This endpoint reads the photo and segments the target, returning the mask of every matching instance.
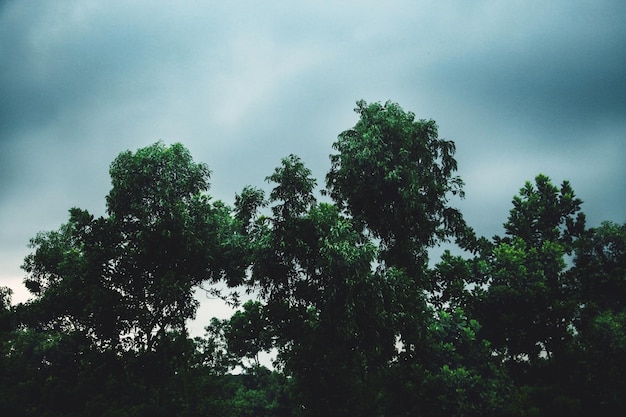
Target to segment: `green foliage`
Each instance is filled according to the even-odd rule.
[[[576,241],[584,229],[584,214],[579,212],[581,201],[576,198],[568,182],[564,182],[560,189],[552,185],[548,177],[538,174],[535,187],[528,181],[513,200],[513,208],[505,225],[506,237],[502,238],[496,237],[492,252],[487,255],[485,273],[488,277],[488,288],[477,290],[476,314],[484,326],[484,335],[505,358],[524,362],[538,360],[544,356],[550,359],[555,353],[564,351],[572,336],[571,330],[577,306],[571,280],[566,268],[565,255],[571,252]]]
[[[252,366],[256,368],[260,366],[259,355],[262,352],[267,352],[272,348],[274,334],[272,323],[266,315],[263,306],[260,302],[250,300],[243,305],[243,310],[236,311],[232,316],[225,324],[224,336],[227,342],[228,351],[238,358],[246,358],[253,361]]]
[[[269,197],[270,202],[282,202],[271,207],[275,218],[288,220],[302,214],[317,201],[312,193],[316,185],[316,180],[311,177],[311,172],[302,162],[299,157],[292,154],[288,157],[283,159],[281,167],[277,168],[274,173],[266,178],[267,182],[272,182],[277,184],[272,190]]]
[[[398,266],[413,269],[416,262],[421,265],[426,256],[424,249],[435,245],[438,240],[458,235],[464,226],[460,213],[446,205],[451,194],[463,197],[463,183],[459,176],[453,176],[458,164],[454,158],[455,146],[452,141],[438,139],[437,125],[431,120],[415,120],[415,114],[405,111],[397,104],[388,102],[384,105],[359,101],[355,110],[361,116],[355,127],[340,134],[333,147],[338,153],[331,156],[331,169],[326,178],[328,193],[339,206],[347,210],[359,223],[363,223],[376,237],[380,238],[388,254],[388,260]]]
[[[208,187],[208,169],[204,164],[194,164],[187,150],[179,144],[168,147],[158,143],[133,153],[124,151],[111,165],[112,189],[107,198],[108,217],[96,219],[84,210],[70,209],[70,221],[57,231],[42,233],[30,242],[35,252],[26,258],[24,268],[28,274],[25,284],[37,297],[35,304],[46,310],[46,316],[57,321],[57,325],[74,326],[94,336],[103,348],[142,351],[152,351],[169,330],[186,332],[185,320],[195,317],[197,302],[193,297],[194,288],[206,281],[213,282],[225,278],[231,286],[242,281],[245,268],[238,253],[241,238],[237,232],[240,224],[232,217],[230,209],[218,201],[212,204],[204,193]]]
[[[480,326],[476,320],[469,319],[461,309],[455,309],[449,312],[440,311],[429,318],[420,345],[403,346],[397,362],[392,367],[387,389],[385,395],[388,402],[387,407],[392,415],[401,416],[419,415],[430,416],[469,416],[498,415],[502,412],[510,388],[509,381],[499,361],[492,356],[489,343],[477,337]]]
[[[626,269],[626,223],[621,225],[610,222],[604,222],[599,227],[588,230],[577,246],[575,264],[572,273],[577,283],[580,308],[576,325],[577,332],[574,351],[580,367],[581,390],[584,409],[588,412],[600,412],[606,415],[620,415],[625,406],[623,394],[626,390],[622,372],[626,367]]]
[[[477,262],[472,263],[460,256],[453,256],[449,250],[445,250],[441,257],[440,262],[435,265],[433,269],[428,272],[430,276],[429,280],[432,284],[432,292],[428,300],[438,309],[445,310],[458,308],[465,309],[470,307],[473,296],[470,290],[470,284],[474,285],[479,284],[473,279],[473,275],[480,264]]]
[[[106,199],[108,214],[129,226],[138,223],[142,225],[155,225],[159,223],[173,223],[186,216],[187,207],[198,194],[208,190],[210,171],[206,165],[194,163],[188,150],[180,143],[167,147],[160,142],[134,152],[127,151],[120,154],[111,165],[110,170],[112,189]]]
[[[312,192],[314,185],[308,169],[293,156],[285,160],[269,179],[277,184],[270,195],[273,217],[267,219],[254,238],[255,254],[252,271],[252,281],[266,303],[262,312],[254,313],[270,320],[279,363],[293,379],[293,396],[302,406],[301,412],[307,415],[317,415],[321,412],[343,414],[374,407],[370,401],[363,401],[364,396],[370,398],[372,380],[394,352],[394,335],[390,312],[392,288],[385,279],[371,270],[376,254],[376,248],[349,219],[341,214],[335,206],[326,203],[316,204]],[[236,314],[231,320],[240,321],[242,316]]]
[[[228,285],[237,285],[243,280],[246,266],[241,254],[243,237],[240,223],[233,217],[230,209],[220,202],[212,203],[204,193],[208,187],[208,168],[203,164],[195,164],[186,149],[180,143],[167,147],[158,143],[133,153],[124,151],[111,165],[112,190],[107,197],[107,217],[95,218],[83,209],[71,208],[69,222],[56,231],[39,234],[30,242],[34,252],[25,259],[26,286],[36,297],[16,310],[16,318],[27,330],[31,328],[43,334],[42,352],[53,352],[47,341],[61,338],[64,355],[79,357],[89,351],[121,358],[126,365],[124,379],[132,381],[127,388],[143,401],[141,414],[154,415],[156,409],[184,409],[188,407],[187,371],[194,347],[187,338],[186,320],[194,318],[197,305],[193,292],[204,282],[213,283],[224,279]],[[42,360],[52,369],[63,369],[64,356],[46,354]],[[73,360],[76,375],[91,372],[93,363]],[[176,401],[164,399],[176,391]],[[54,339],[45,339],[46,335],[54,335]]]
[[[626,223],[621,225],[610,222],[604,222],[599,227],[589,230],[577,245],[575,258],[576,267],[573,274],[580,287],[580,297],[584,307],[582,315],[583,320],[608,310],[617,312],[624,311],[626,307]]]
[[[526,358],[533,360],[544,354],[550,356],[567,335],[573,312],[564,293],[567,289],[563,284],[564,252],[560,244],[545,242],[541,248],[528,248],[522,239],[516,238],[510,243],[501,243],[494,248],[490,272],[491,281],[488,290],[483,293],[480,303],[482,322],[488,327],[485,333],[494,346],[508,358]]]
[[[571,242],[581,234],[585,226],[585,216],[580,210],[581,200],[575,197],[574,191],[568,181],[564,181],[559,189],[553,185],[547,176],[540,174],[535,179],[535,185],[527,181],[524,187],[520,189],[519,195],[514,197],[513,204],[508,221],[503,225],[508,236],[521,238],[530,247],[541,247],[545,241],[559,242],[566,246],[567,253],[571,252]]]
[[[317,182],[300,158],[290,154],[266,179],[272,186],[268,199],[260,188],[246,187],[236,196],[233,209],[207,195],[210,171],[205,164],[195,163],[185,146],[156,144],[119,155],[110,166],[112,189],[106,198],[107,216],[96,218],[85,210],[71,208],[68,222],[56,230],[37,234],[30,242],[33,252],[24,260],[25,284],[34,299],[12,306],[10,289],[0,288],[0,414],[15,416],[346,416],[483,416],[622,415],[626,388],[620,371],[626,368],[626,226],[608,222],[587,230],[581,204],[567,181],[557,188],[544,174],[527,183],[513,199],[503,237],[479,238],[448,200],[464,196],[451,141],[439,139],[435,122],[418,119],[395,103],[357,103],[358,123],[338,136],[324,191],[334,202],[318,202],[314,194]],[[189,338],[186,322],[196,315],[195,290],[203,289],[238,307],[241,286],[251,298],[227,320],[211,319],[203,337]],[[470,258],[445,251],[436,265],[428,264],[428,249],[453,237]],[[261,366],[260,353],[275,352],[274,370]],[[224,293],[212,284],[234,291]]]
[[[239,221],[242,226],[244,233],[250,233],[255,221],[259,219],[256,216],[258,209],[266,205],[264,193],[262,190],[247,186],[243,190],[240,194],[235,196],[235,218]]]
[[[12,308],[11,307],[12,303],[11,302],[13,292],[11,288],[5,287],[0,287],[0,342],[3,338],[4,334],[10,331],[12,326],[11,319]]]

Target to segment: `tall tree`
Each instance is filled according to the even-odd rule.
[[[395,376],[411,376],[404,387],[406,395],[418,395],[410,389],[423,375],[419,371],[402,374],[402,369],[425,369],[419,364],[428,357],[436,359],[429,369],[438,376],[447,357],[433,343],[438,315],[427,303],[426,294],[437,289],[427,270],[427,249],[448,237],[463,238],[471,235],[459,212],[448,205],[449,196],[462,195],[462,180],[452,175],[456,168],[453,143],[437,139],[436,125],[431,121],[415,121],[414,116],[393,103],[368,105],[359,101],[357,111],[362,116],[354,128],[341,134],[334,146],[339,153],[331,156],[332,168],[327,177],[327,190],[337,205],[317,204],[312,194],[316,182],[298,158],[289,156],[268,180],[277,184],[270,195],[272,218],[257,216],[252,235],[255,242],[252,281],[259,289],[275,328],[280,360],[292,377],[294,394],[308,416],[323,413],[370,415],[385,413],[391,402],[389,379]],[[466,380],[458,376],[497,372],[489,366],[478,372],[476,361],[459,361],[459,368],[445,381],[477,386],[475,375]],[[462,415],[464,409],[489,410],[485,401],[472,400],[470,390],[449,407]],[[490,354],[481,341],[471,337],[466,345],[474,345],[478,356],[490,363]],[[261,200],[248,191],[249,201],[260,207]],[[401,407],[394,410],[409,415],[413,408]],[[440,379],[432,379],[433,386],[441,383]]]
[[[586,320],[606,311],[620,312],[626,309],[626,224],[619,224],[607,221],[596,227],[588,230],[576,248],[574,273],[580,289],[580,299],[583,306],[581,317],[582,321],[581,326],[585,325]]]
[[[571,351],[575,333],[574,326],[578,308],[577,289],[567,259],[584,233],[585,217],[581,210],[582,201],[576,197],[570,184],[565,180],[560,187],[554,186],[547,176],[539,174],[532,184],[529,180],[513,199],[513,207],[504,226],[505,237],[494,237],[491,249],[483,252],[469,263],[474,279],[473,297],[468,304],[469,312],[483,325],[479,334],[490,342],[494,353],[504,363],[516,386],[511,402],[514,406],[514,415],[524,415],[532,410],[540,415],[575,414],[581,410],[572,391],[573,370],[576,365],[572,360]]]
[[[292,394],[301,407],[299,412],[308,415],[344,415],[348,413],[367,415],[376,408],[376,379],[394,352],[394,334],[389,308],[393,304],[390,283],[371,269],[377,249],[350,220],[329,203],[316,203],[313,193],[315,182],[310,172],[298,158],[292,155],[283,160],[281,166],[267,179],[275,184],[269,198],[272,217],[259,216],[251,234],[254,242],[254,256],[251,279],[263,299],[262,316],[271,321],[279,363],[292,378]],[[230,322],[241,320],[236,314]]]
[[[153,336],[169,329],[185,331],[185,320],[194,316],[196,305],[193,295],[194,287],[206,280],[218,280],[237,269],[232,259],[227,259],[225,248],[232,247],[235,226],[228,209],[220,203],[212,204],[204,193],[208,190],[209,171],[206,165],[194,163],[188,151],[179,143],[167,148],[160,143],[139,150],[134,154],[127,152],[121,154],[111,165],[112,189],[107,198],[107,208],[111,225],[120,238],[117,248],[116,268],[110,279],[130,300],[129,304],[137,309],[130,314],[138,320],[132,325],[145,341],[148,351],[152,346]],[[239,270],[228,276],[239,280],[243,275]]]
[[[569,183],[565,181],[560,188],[553,185],[546,175],[537,175],[534,185],[528,181],[514,199],[508,220],[504,225],[506,233],[504,238],[496,237],[492,254],[487,258],[489,269],[481,271],[489,276],[488,289],[483,292],[480,286],[477,291],[481,298],[478,314],[486,336],[506,358],[525,361],[538,359],[544,354],[549,360],[556,353],[564,351],[571,336],[571,327],[575,314],[576,305],[574,288],[566,268],[565,255],[572,253],[574,242],[584,232],[585,216],[580,210],[581,200],[576,197]]]
[[[138,382],[137,389],[146,396],[151,407],[163,408],[166,401],[180,408],[187,399],[185,379],[181,379],[179,400],[166,399],[165,392],[174,375],[184,376],[191,354],[186,321],[194,317],[197,306],[193,291],[202,283],[225,280],[228,285],[238,285],[245,278],[245,266],[241,252],[241,227],[229,208],[220,202],[211,202],[207,195],[209,171],[206,165],[194,163],[188,150],[179,144],[168,146],[158,143],[134,152],[122,152],[111,164],[112,189],[107,197],[107,217],[96,218],[87,212],[76,208],[70,210],[70,220],[57,231],[41,233],[30,242],[35,251],[25,259],[26,285],[36,298],[22,309],[22,319],[26,324],[69,337],[75,334],[85,336],[95,348],[103,353],[114,352],[125,362],[125,370]],[[75,346],[76,351],[85,350],[80,346]]]
[[[381,242],[385,251],[385,260],[394,266],[408,269],[411,273],[422,266],[427,257],[425,249],[435,245],[439,240],[459,234],[464,226],[460,213],[448,205],[448,199],[453,195],[463,196],[463,183],[460,177],[453,175],[457,168],[454,142],[438,138],[438,128],[434,120],[416,120],[413,113],[404,111],[399,105],[391,102],[368,104],[364,101],[359,101],[355,110],[361,117],[354,127],[341,133],[332,147],[339,153],[331,155],[331,169],[326,178],[328,193],[339,206],[345,209],[358,222],[366,226]]]
[[[235,312],[230,319],[223,322],[224,330],[224,337],[227,343],[228,351],[238,358],[246,359],[249,363],[240,363],[245,367],[253,370],[257,369],[261,366],[259,353],[265,352],[269,352],[273,345],[273,339],[275,335],[271,322],[267,316],[262,302],[250,300],[243,304],[243,309]]]
[[[586,414],[596,413],[604,415],[615,416],[622,414],[625,404],[626,385],[622,372],[626,366],[626,224],[603,222],[600,226],[588,230],[577,246],[572,273],[576,280],[579,293],[579,314],[575,324],[577,331],[574,348],[577,355],[578,394],[583,403],[583,409]]]

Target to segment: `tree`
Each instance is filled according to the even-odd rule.
[[[6,287],[0,287],[0,342],[5,338],[3,336],[9,331],[10,331],[12,326],[11,321],[11,301],[13,292],[10,288]]]
[[[159,143],[133,153],[124,152],[111,164],[112,189],[107,198],[107,207],[112,227],[120,237],[115,260],[116,268],[110,279],[131,299],[128,304],[137,307],[130,315],[139,319],[132,326],[150,351],[155,336],[169,329],[185,331],[185,320],[194,317],[196,306],[192,289],[204,281],[216,281],[227,276],[237,283],[244,275],[235,262],[232,250],[235,228],[229,210],[221,203],[211,204],[205,193],[208,188],[209,169],[203,164],[195,164],[187,150],[180,143],[167,148]]]
[[[435,121],[418,120],[393,102],[368,104],[357,102],[358,123],[338,136],[323,192],[332,201],[319,202],[315,195],[317,181],[299,157],[290,154],[266,179],[272,186],[267,198],[261,189],[246,186],[236,197],[233,209],[207,195],[210,171],[206,165],[195,163],[184,146],[156,144],[119,155],[110,166],[112,188],[106,199],[106,215],[99,217],[72,207],[68,221],[56,230],[37,234],[31,241],[32,253],[24,260],[25,284],[35,298],[12,307],[9,290],[0,287],[0,414],[20,416],[145,415],[379,416],[586,415],[621,415],[625,387],[620,371],[626,366],[626,225],[608,223],[586,230],[580,202],[567,181],[557,188],[545,174],[526,184],[515,197],[501,237],[478,238],[449,200],[463,194],[463,182],[456,174],[455,143],[438,138]],[[212,318],[203,337],[189,338],[186,322],[196,315],[195,289],[202,288],[238,307],[240,285],[251,298],[227,320]],[[428,258],[430,248],[452,239],[467,252],[457,255],[448,249],[433,266]],[[275,370],[265,369],[259,362],[259,352],[276,350]],[[216,290],[217,282],[232,292]]]
[[[168,146],[158,143],[134,152],[123,152],[111,164],[112,189],[107,197],[107,217],[96,218],[87,212],[76,208],[70,210],[70,220],[57,231],[38,234],[31,242],[34,252],[25,259],[26,287],[37,297],[18,311],[25,325],[61,336],[61,340],[89,340],[87,345],[65,345],[64,349],[78,354],[92,348],[104,354],[113,353],[125,363],[124,370],[139,396],[146,401],[145,413],[154,413],[156,408],[167,409],[166,402],[180,411],[188,407],[186,374],[193,349],[188,339],[186,321],[194,317],[197,306],[193,290],[204,282],[214,283],[223,280],[230,286],[238,285],[244,278],[246,265],[241,254],[243,237],[240,224],[233,216],[230,209],[221,202],[212,203],[207,195],[209,172],[207,165],[194,163],[188,151],[180,144]],[[177,385],[181,394],[171,397],[165,393]],[[176,385],[169,384],[175,379],[180,380]]]
[[[244,358],[250,361],[252,370],[257,369],[261,366],[259,356],[260,352],[267,352],[272,348],[274,335],[272,325],[267,316],[262,302],[250,300],[243,304],[243,310],[238,310],[224,323],[225,327],[224,334],[228,347],[228,351],[238,358]]]
[[[470,242],[471,232],[458,212],[447,204],[450,195],[461,194],[462,180],[451,175],[456,168],[453,142],[437,140],[435,122],[415,122],[413,115],[390,103],[368,105],[359,101],[357,111],[362,117],[354,128],[341,134],[334,146],[339,153],[331,156],[332,168],[327,177],[327,190],[337,205],[317,203],[312,194],[316,182],[297,156],[286,157],[268,180],[276,184],[270,195],[271,217],[250,215],[250,210],[241,210],[241,219],[258,219],[247,228],[253,241],[252,282],[266,304],[265,309],[275,331],[280,363],[292,378],[294,398],[302,405],[302,414],[371,415],[384,414],[391,403],[385,400],[390,375],[402,375],[401,366],[419,367],[432,342],[433,322],[438,316],[428,305],[426,295],[438,288],[427,268],[427,249],[450,236]],[[259,194],[247,189],[241,196],[247,196],[248,207],[260,208],[265,203]],[[490,354],[480,341],[473,342],[483,359],[490,364]],[[441,355],[430,355],[437,359],[432,370],[440,369],[446,359]],[[462,414],[464,401],[473,401],[464,396],[453,408]],[[487,410],[482,401],[474,401],[475,409]],[[470,373],[475,371],[476,363],[463,364]],[[421,378],[418,374],[411,374],[411,384]],[[409,389],[406,395],[417,395]]]
[[[278,364],[291,378],[292,395],[302,408],[299,412],[309,415],[329,414],[336,415],[371,413],[375,408],[376,379],[394,352],[394,329],[390,324],[391,314],[387,310],[392,304],[390,283],[371,269],[377,249],[334,205],[317,202],[313,195],[315,184],[310,172],[298,157],[288,156],[267,180],[276,183],[269,196],[272,217],[244,215],[257,219],[250,232],[253,244],[251,283],[261,296],[263,304],[250,304],[253,310],[232,316],[231,324],[256,317],[268,318],[270,326],[253,326],[255,335],[260,336],[253,344],[244,339],[233,347],[241,346],[240,354],[247,355],[246,351],[255,351],[264,339],[263,327],[272,329],[274,345],[278,350]],[[248,327],[244,322],[232,336],[236,336]]]
[[[552,184],[548,177],[540,173],[535,179],[535,186],[528,180],[520,190],[518,195],[513,198],[513,205],[508,219],[504,226],[507,237],[504,241],[517,237],[521,239],[530,247],[540,248],[545,242],[558,242],[563,245],[567,254],[572,252],[574,239],[580,236],[585,227],[585,215],[580,210],[582,201],[576,197],[568,180],[563,182],[560,189]]]
[[[192,292],[201,283],[227,279],[229,284],[237,285],[243,277],[245,266],[241,265],[237,255],[238,223],[232,218],[230,210],[220,202],[212,203],[207,195],[209,171],[205,165],[194,163],[188,151],[180,143],[168,147],[158,143],[133,153],[124,151],[111,165],[112,189],[107,198],[107,217],[97,218],[80,209],[70,209],[70,221],[57,231],[39,234],[31,243],[36,251],[26,258],[24,268],[27,272],[26,285],[39,299],[69,306],[51,317],[64,313],[71,318],[72,323],[117,348],[145,351],[154,350],[160,339],[166,340],[165,334],[170,331],[186,332],[186,320],[194,317],[197,305]]]
[[[606,311],[620,312],[626,309],[626,224],[621,225],[611,222],[604,222],[598,227],[589,229],[577,246],[574,260],[575,268],[573,272],[579,285],[581,302],[584,306],[581,313],[582,324],[584,328],[586,320]]]
[[[549,359],[560,352],[564,352],[571,335],[571,328],[576,310],[575,291],[566,267],[565,255],[572,253],[575,241],[584,232],[585,216],[580,211],[581,200],[576,198],[570,184],[565,180],[560,189],[555,187],[545,175],[537,175],[534,186],[528,181],[513,200],[513,207],[504,226],[506,233],[504,238],[496,237],[492,253],[488,255],[482,272],[488,276],[488,289],[478,287],[476,292],[479,297],[477,314],[484,327],[484,335],[505,358],[521,361],[540,359],[544,354]]]
[[[540,174],[533,183],[527,182],[513,199],[513,207],[504,226],[505,237],[494,236],[491,248],[487,247],[474,259],[468,262],[474,286],[468,307],[469,313],[483,325],[479,335],[489,341],[495,354],[503,361],[516,386],[511,398],[515,415],[533,412],[539,415],[570,414],[574,415],[580,412],[580,403],[573,390],[573,371],[576,364],[571,354],[575,332],[574,326],[578,308],[577,289],[566,258],[576,248],[585,228],[585,216],[580,210],[581,200],[576,197],[569,183],[565,180],[560,188],[553,185],[548,177]]]
[[[624,395],[626,387],[621,371],[626,367],[626,281],[626,223],[603,222],[599,227],[589,229],[579,241],[577,246],[572,273],[578,288],[579,311],[575,324],[577,332],[574,342],[574,349],[577,361],[578,393],[587,414],[595,412],[605,415],[620,415],[624,408]]]
[[[426,318],[426,326],[420,338],[422,343],[412,348],[401,351],[397,359],[390,368],[384,393],[386,415],[403,416],[469,416],[504,415],[511,388],[511,382],[498,360],[494,360],[489,342],[477,336],[481,326],[476,320],[468,318],[464,311],[457,308],[450,311],[439,310]]]
[[[425,250],[435,245],[437,241],[452,236],[460,235],[465,226],[459,212],[447,205],[450,195],[464,196],[461,178],[453,175],[457,168],[454,142],[438,138],[438,128],[433,120],[415,120],[415,115],[390,102],[368,104],[364,101],[359,101],[355,110],[361,117],[354,127],[341,133],[332,147],[339,153],[331,155],[331,169],[326,178],[328,193],[339,206],[345,209],[359,223],[364,225],[380,240],[385,251],[384,260],[394,266],[407,269],[410,274],[422,267],[427,256]]]

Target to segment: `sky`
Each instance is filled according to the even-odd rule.
[[[135,150],[158,141],[184,144],[197,162],[207,163],[212,171],[210,195],[229,204],[245,185],[268,187],[264,180],[289,153],[299,155],[323,185],[336,135],[356,124],[355,104],[360,98],[370,102],[394,101],[421,119],[434,119],[439,126],[439,137],[456,142],[459,174],[465,182],[466,199],[452,202],[481,236],[501,235],[513,197],[526,181],[543,172],[557,184],[569,179],[592,226],[605,220],[626,223],[626,2],[620,0],[480,1],[185,1],[57,0],[53,2],[0,0],[0,286],[12,287],[14,303],[27,299],[20,265],[29,252],[28,241],[39,231],[55,230],[68,219],[68,208],[81,207],[98,216],[105,214],[105,195],[110,191],[109,165],[122,150]],[[204,300],[197,319],[200,329],[213,316],[227,313],[217,302]]]

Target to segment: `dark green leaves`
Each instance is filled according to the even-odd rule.
[[[140,149],[134,154],[129,151],[121,153],[111,165],[110,172],[112,183],[112,189],[107,198],[107,207],[110,215],[129,221],[138,221],[150,223],[172,216],[193,198],[197,194],[207,191],[209,186],[208,182],[210,171],[206,165],[194,163],[188,150],[182,144],[177,144],[167,147],[161,143],[156,144]]]
[[[328,192],[335,202],[378,237],[389,251],[389,260],[399,266],[409,267],[416,262],[423,262],[423,249],[449,236],[455,236],[463,225],[460,214],[447,206],[448,198],[453,195],[463,196],[461,178],[452,175],[458,167],[454,158],[455,146],[453,142],[439,139],[435,122],[423,120],[416,121],[414,114],[405,111],[395,103],[387,102],[384,106],[379,103],[368,104],[360,100],[355,111],[361,116],[355,127],[340,134],[333,147],[338,153],[331,156],[331,169],[326,178]]]
[[[241,252],[245,249],[240,223],[233,216],[229,208],[220,202],[212,203],[204,193],[207,189],[209,171],[206,165],[194,163],[187,149],[178,143],[169,147],[158,143],[134,152],[122,152],[111,165],[112,189],[107,197],[108,217],[95,219],[84,210],[71,209],[69,222],[56,231],[39,234],[31,243],[35,251],[25,259],[24,268],[28,274],[26,283],[48,315],[66,326],[70,323],[95,338],[100,345],[122,350],[153,351],[169,331],[186,331],[186,320],[195,316],[197,302],[193,296],[194,289],[204,281],[227,280],[228,285],[238,285],[243,279],[246,264]]]
[[[585,216],[580,211],[581,200],[576,198],[569,182],[564,181],[560,190],[552,184],[547,176],[540,174],[535,179],[535,186],[530,182],[526,182],[525,186],[520,189],[519,195],[514,197],[513,204],[508,221],[504,225],[507,235],[521,238],[528,244],[536,247],[547,241],[559,241],[568,245],[568,254],[571,250],[572,239],[576,238],[584,230],[585,222]]]
[[[273,186],[268,197],[258,188],[246,187],[235,198],[234,209],[207,196],[209,169],[194,161],[184,146],[158,144],[119,155],[111,165],[112,190],[107,197],[107,216],[96,218],[82,209],[71,209],[69,221],[57,230],[38,234],[31,242],[33,253],[25,259],[26,285],[35,297],[30,302],[11,307],[9,292],[0,287],[0,415],[221,415],[376,416],[589,415],[623,409],[624,382],[621,373],[626,352],[626,226],[608,222],[587,231],[580,203],[568,181],[556,188],[544,174],[529,182],[516,195],[501,238],[478,237],[448,200],[463,193],[453,142],[439,139],[435,121],[419,120],[392,102],[370,104],[357,102],[358,123],[338,136],[324,190],[334,201],[319,203],[314,194],[317,182],[300,158],[291,154],[265,179]],[[198,307],[193,292],[207,284],[222,283],[251,297],[229,320],[211,319],[205,338],[190,339],[186,326]],[[446,251],[435,266],[428,262],[429,249],[451,238],[474,257]],[[275,351],[275,372],[262,367],[260,352]],[[208,293],[238,305],[239,296],[208,287]],[[228,373],[243,366],[241,376]]]
[[[272,209],[275,218],[287,219],[304,214],[308,208],[312,206],[316,201],[312,194],[313,190],[316,185],[316,180],[311,177],[311,171],[305,167],[300,158],[294,155],[288,157],[283,159],[281,167],[275,169],[274,173],[266,178],[267,182],[272,182],[277,184],[273,189],[269,197],[270,202],[282,202],[273,206]]]

